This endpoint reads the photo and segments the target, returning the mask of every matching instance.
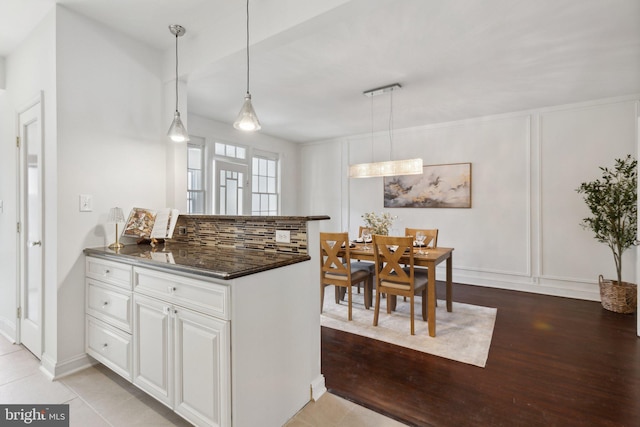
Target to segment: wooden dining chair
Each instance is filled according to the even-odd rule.
[[[346,288],[348,299],[348,320],[352,320],[352,286],[360,283],[364,283],[365,293],[365,307],[369,308],[372,297],[372,289],[373,281],[371,271],[367,268],[360,268],[352,266],[350,255],[348,233],[330,233],[320,232],[320,239],[320,310],[323,311],[324,293],[325,287],[333,284],[336,288],[336,303],[340,304],[339,288]]]
[[[405,228],[405,236],[412,236],[415,240],[416,232],[421,231],[426,235],[425,244],[426,248],[438,248],[438,229],[423,229]],[[416,267],[416,275],[424,276],[427,277],[429,273],[427,267]],[[450,306],[451,303],[451,295],[449,292],[446,296],[447,301]],[[435,304],[437,307],[437,298]]]
[[[410,302],[410,325],[411,335],[415,335],[414,316],[414,296],[419,293],[422,297],[422,314],[423,320],[427,320],[427,276],[415,277],[413,246],[413,237],[397,237],[374,235],[373,241],[376,269],[376,298],[373,325],[377,327],[382,292],[387,294],[387,313],[391,313],[391,295],[407,297]],[[400,261],[403,256],[408,257],[409,261],[404,267],[405,260]]]

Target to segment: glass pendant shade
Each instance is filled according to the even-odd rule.
[[[251,95],[247,93],[244,98],[244,102],[240,111],[233,125],[235,129],[246,131],[256,131],[261,129],[261,126],[251,102]]]
[[[189,136],[187,131],[181,120],[179,111],[175,111],[174,118],[172,123],[167,134],[173,142],[184,142],[189,141]]]
[[[237,117],[233,124],[234,128],[239,130],[249,132],[261,130],[261,126],[251,102],[251,96],[249,88],[250,78],[250,66],[249,43],[249,0],[246,0],[246,58],[247,62],[246,83],[246,93],[243,104]]]
[[[423,173],[423,161],[420,157],[416,159],[408,159],[382,162],[366,163],[351,165],[349,169],[349,176],[352,178],[361,178],[380,177],[402,175],[414,175]]]
[[[178,80],[179,76],[178,71],[178,38],[182,36],[186,33],[186,29],[180,25],[174,24],[169,26],[169,30],[175,37],[175,112],[174,117],[167,134],[173,142],[179,143],[189,141],[189,136],[185,126],[182,122],[178,108]]]

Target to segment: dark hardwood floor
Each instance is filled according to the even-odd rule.
[[[486,367],[480,368],[323,327],[322,332],[322,369],[328,389],[335,394],[409,425],[426,426],[640,426],[640,340],[636,334],[636,315],[623,315],[604,310],[599,303],[513,291],[454,284],[453,301],[498,308],[497,317]],[[438,283],[438,298],[444,299],[444,283]]]

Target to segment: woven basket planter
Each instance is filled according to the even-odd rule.
[[[609,280],[605,280],[601,274],[599,280],[600,293],[602,306],[606,309],[614,312],[626,314],[635,313],[637,306],[637,285],[623,281],[620,285],[617,281]]]

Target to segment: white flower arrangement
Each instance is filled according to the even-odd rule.
[[[395,218],[390,214],[386,212],[377,215],[373,212],[362,214],[362,217],[366,225],[371,231],[372,234],[384,235],[388,235],[391,227]]]

